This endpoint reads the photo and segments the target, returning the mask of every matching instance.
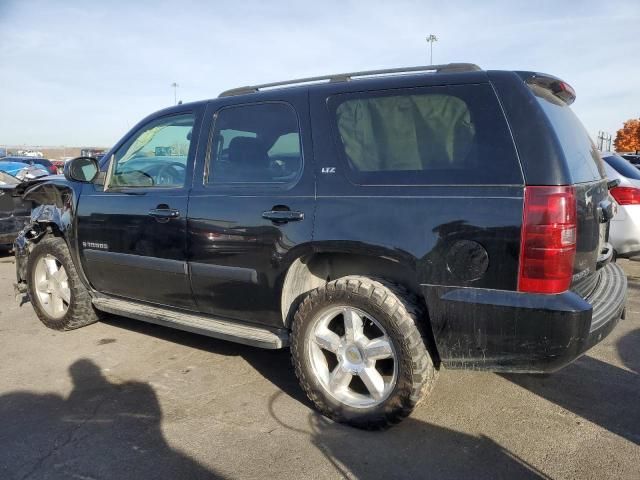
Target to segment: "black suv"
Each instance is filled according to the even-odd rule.
[[[598,152],[569,106],[576,96],[568,84],[552,76],[531,72],[483,71],[471,63],[354,73],[239,88],[225,92],[216,99],[171,107],[150,116],[133,128],[101,161],[80,157],[66,164],[65,176],[27,183],[22,195],[38,204],[16,244],[18,291],[27,292],[41,321],[53,329],[68,330],[90,324],[107,312],[265,348],[289,347],[300,384],[317,408],[332,419],[368,429],[383,428],[405,418],[432,389],[439,367],[512,372],[552,372],[569,363],[606,336],[625,313],[626,279],[607,242],[608,222],[614,212]]]

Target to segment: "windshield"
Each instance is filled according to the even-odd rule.
[[[631,164],[623,158],[617,155],[612,155],[603,157],[606,163],[610,165],[614,169],[621,175],[624,177],[636,180],[640,180],[640,170]]]
[[[118,164],[122,165],[134,159],[145,158],[153,158],[161,156],[175,156],[187,158],[190,141],[190,135],[193,125],[193,117],[190,115],[181,115],[167,123],[167,119],[160,119],[157,125],[151,127],[139,134],[131,144],[123,151],[116,153]]]

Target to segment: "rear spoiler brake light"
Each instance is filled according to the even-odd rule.
[[[576,93],[574,88],[569,84],[558,78],[551,76],[536,74],[526,79],[526,83],[531,86],[534,85],[547,89],[555,96],[563,101],[568,105],[570,105],[576,100]]]

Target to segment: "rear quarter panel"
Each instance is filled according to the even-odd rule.
[[[522,215],[523,185],[466,185],[386,186],[356,185],[350,182],[345,174],[348,167],[338,152],[330,115],[326,102],[328,94],[315,90],[311,94],[311,116],[313,124],[313,139],[317,185],[317,206],[314,230],[314,244],[316,249],[328,251],[343,251],[389,257],[411,268],[415,273],[414,282],[418,284],[460,286],[512,290],[516,289]]]
[[[355,253],[387,256],[410,267],[414,271],[416,284],[463,286],[512,290],[516,288],[518,263],[520,228],[522,214],[522,188],[485,187],[465,188],[421,187],[391,188],[377,187],[379,191],[371,192],[371,187],[353,187],[350,195],[335,195],[335,186],[332,178],[319,180],[314,241],[316,248],[326,251],[349,251]]]

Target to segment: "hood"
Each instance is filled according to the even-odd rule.
[[[68,180],[62,175],[49,175],[25,181],[16,186],[13,195],[20,196],[25,200],[29,200],[39,204],[49,204],[59,206],[65,205],[66,201],[65,197],[74,196],[77,194],[82,184]]]
[[[28,180],[50,175],[50,172],[45,167],[36,164],[32,165],[19,162],[2,161],[0,164],[0,172],[7,173],[19,180]]]

